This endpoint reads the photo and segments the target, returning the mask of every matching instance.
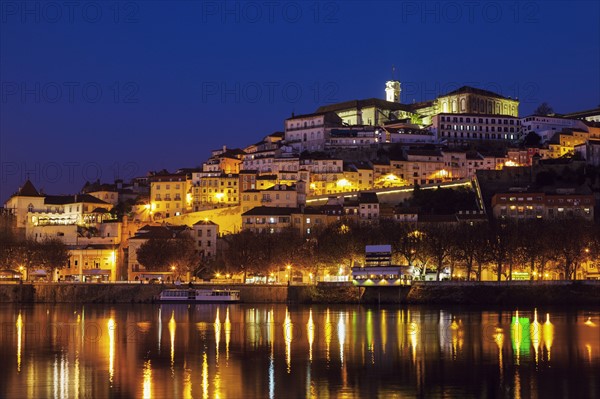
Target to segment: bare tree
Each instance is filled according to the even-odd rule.
[[[554,114],[554,110],[553,109],[547,102],[544,102],[538,106],[534,111],[534,114],[537,115],[547,116],[548,115]]]
[[[452,236],[455,230],[451,225],[441,224],[432,224],[427,226],[423,229],[425,234],[424,241],[424,251],[432,261],[436,268],[436,280],[440,281],[440,274],[443,269],[444,264],[451,256],[454,246],[452,240]]]
[[[454,249],[454,255],[457,261],[461,262],[465,266],[466,280],[470,281],[474,266],[478,259],[478,251],[486,246],[486,242],[485,238],[487,230],[487,225],[479,223],[473,224],[463,223],[458,226],[456,233],[453,235]],[[481,272],[480,270],[477,274],[479,276]]]

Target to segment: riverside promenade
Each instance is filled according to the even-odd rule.
[[[600,306],[600,281],[591,280],[571,281],[458,282],[449,281],[437,282],[413,282],[411,286],[395,287],[356,287],[351,285],[331,284],[304,285],[232,284],[227,285],[207,284],[195,285],[196,288],[228,288],[240,291],[240,302],[245,303],[285,303],[360,304],[481,305],[583,305]],[[0,287],[0,303],[153,303],[162,290],[175,287],[170,285],[126,283],[2,283]]]

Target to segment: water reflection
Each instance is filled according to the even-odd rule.
[[[19,312],[16,323],[17,331],[17,371],[20,372],[21,370],[21,364],[22,344],[23,332],[22,330],[23,326],[23,322],[21,312]]]
[[[143,369],[143,398],[146,399],[150,399],[152,396],[152,375],[151,360],[148,360],[144,362]]]
[[[0,365],[0,383],[5,397],[223,397],[385,397],[393,395],[431,397],[551,397],[558,392],[570,397],[600,397],[600,387],[593,381],[600,372],[600,311],[594,310],[565,312],[545,309],[493,311],[455,311],[450,309],[338,307],[312,306],[307,308],[282,306],[202,305],[71,306],[67,305],[22,307],[0,304],[0,344],[11,361]],[[169,344],[169,351],[161,350],[161,340]]]
[[[107,329],[109,340],[109,381],[112,387],[114,373],[114,366],[115,344],[115,322],[113,318],[110,318],[107,323]]]

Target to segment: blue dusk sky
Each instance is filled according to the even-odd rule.
[[[29,175],[35,186],[53,194],[77,192],[87,180],[113,181],[115,177],[127,179],[155,170],[199,166],[216,147],[244,147],[283,127],[283,121],[292,114],[311,113],[320,105],[361,98],[384,97],[384,83],[393,76],[402,82],[402,102],[424,101],[467,84],[521,99],[520,115],[527,115],[544,100],[561,113],[593,108],[600,104],[600,5],[593,1],[400,1],[378,2],[338,1],[87,1],[81,2],[1,1],[0,6],[0,200],[5,201]]]

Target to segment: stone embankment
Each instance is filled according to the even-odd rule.
[[[220,285],[196,285],[197,288],[227,288],[239,290],[242,303],[271,303],[378,304],[461,305],[521,305],[589,305],[600,306],[600,281],[564,281],[528,282],[415,282],[412,286],[394,287],[357,287],[339,284],[307,285],[250,285],[234,284],[226,286]],[[0,284],[0,303],[150,303],[155,301],[162,290],[174,286],[148,284],[106,283],[97,284],[81,283],[18,283],[16,284]]]

